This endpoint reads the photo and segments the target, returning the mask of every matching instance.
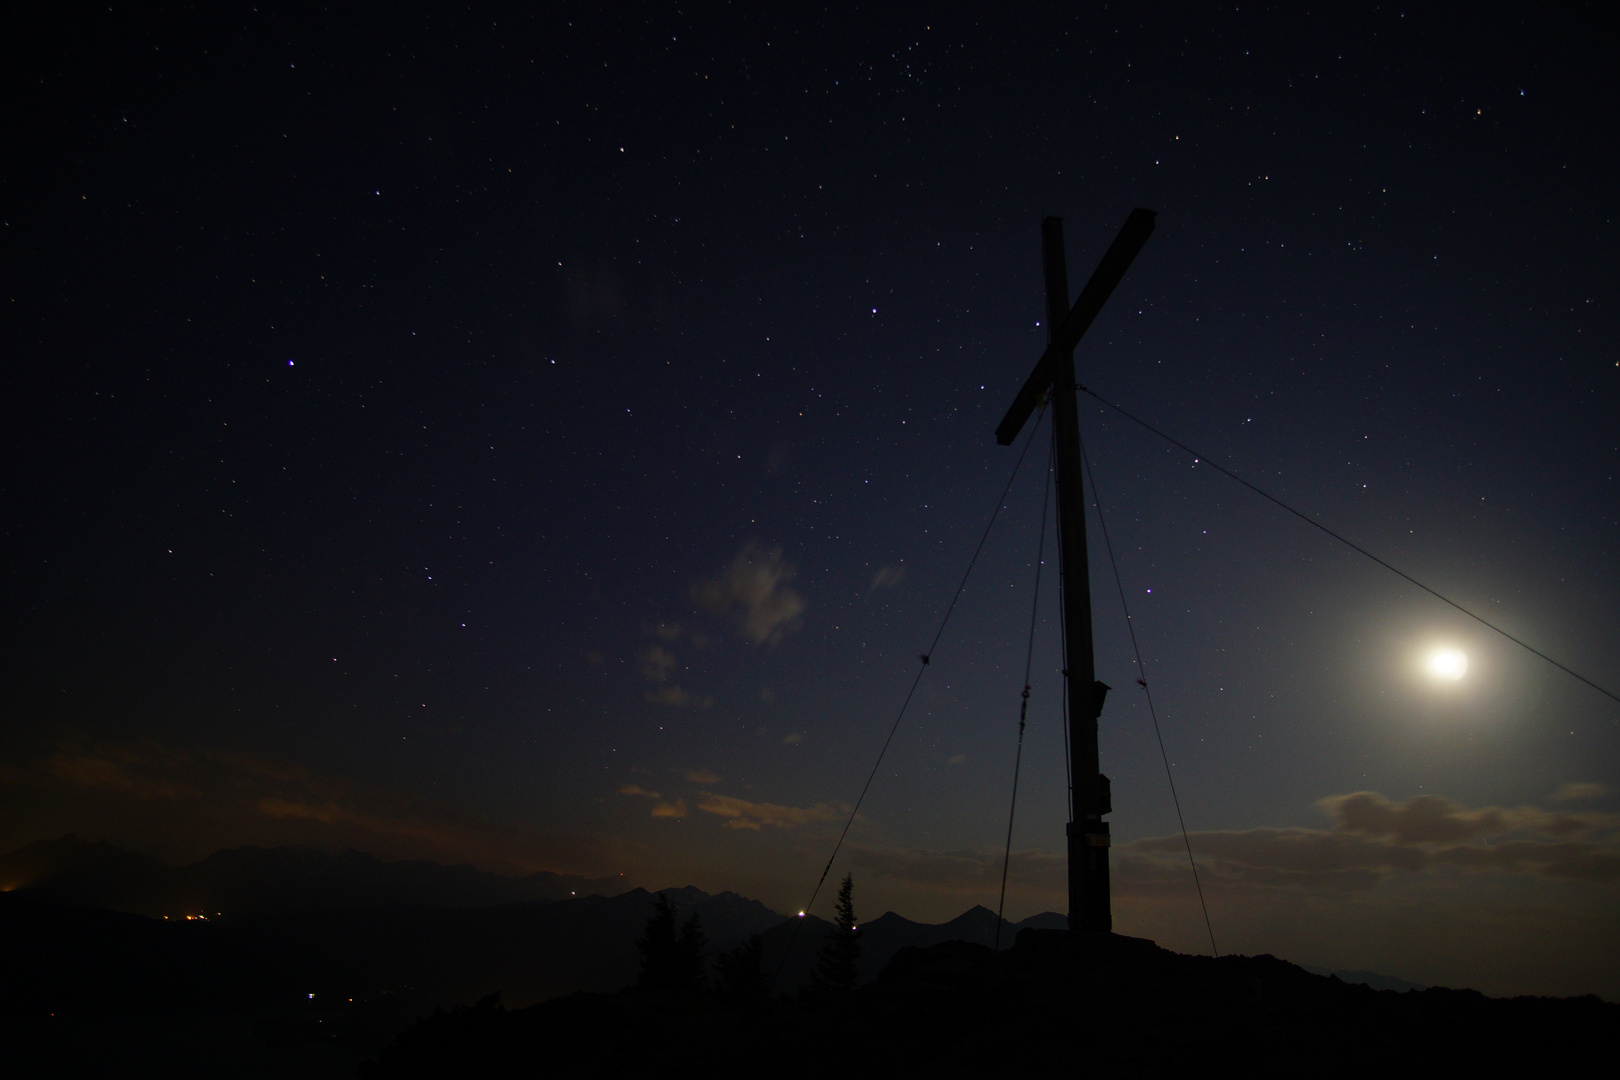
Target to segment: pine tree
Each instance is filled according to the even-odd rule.
[[[717,962],[718,991],[725,1000],[745,1007],[763,1003],[769,993],[763,962],[763,937],[755,933],[742,945],[720,955]]]
[[[683,924],[676,945],[675,968],[672,974],[671,989],[684,993],[696,993],[703,990],[706,980],[704,953],[707,942],[698,916],[695,912]]]
[[[702,990],[705,979],[704,952],[706,941],[699,918],[695,913],[677,928],[676,910],[673,902],[662,892],[654,900],[654,913],[647,923],[643,936],[635,943],[642,956],[638,984],[641,988],[667,993],[692,993]]]
[[[677,949],[676,913],[674,905],[664,893],[658,893],[654,902],[654,913],[646,925],[643,936],[635,942],[642,956],[638,984],[642,989],[661,990],[669,988],[676,963]]]
[[[835,910],[835,919],[826,941],[819,952],[816,969],[812,976],[811,995],[823,1001],[835,1001],[847,996],[854,988],[858,975],[857,964],[860,952],[860,936],[852,899],[852,875],[846,875],[840,887]]]

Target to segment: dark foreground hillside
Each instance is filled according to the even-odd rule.
[[[510,1012],[490,1000],[472,1008],[437,1014],[403,1032],[361,1075],[376,1080],[433,1077],[756,1077],[1037,1075],[1140,1076],[1178,1075],[1330,1076],[1387,1073],[1526,1077],[1607,1059],[1609,1037],[1620,1028],[1620,1007],[1593,997],[1492,999],[1471,991],[1433,989],[1396,994],[1313,974],[1269,956],[1208,958],[1177,955],[1135,938],[1075,939],[1063,931],[1020,932],[1015,948],[999,955],[982,946],[959,941],[901,950],[878,978],[835,1005],[728,1005],[707,996],[673,1000],[640,993],[578,994]]]

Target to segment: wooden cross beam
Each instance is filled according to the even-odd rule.
[[[1095,678],[1081,455],[1073,351],[1153,231],[1156,215],[1152,210],[1134,209],[1073,306],[1069,302],[1061,218],[1046,217],[1042,224],[1049,344],[995,433],[999,444],[1009,445],[1050,387],[1054,421],[1054,455],[1066,661],[1071,789],[1071,820],[1068,827],[1069,921],[1071,931],[1110,932],[1112,927],[1108,872],[1109,825],[1101,817],[1111,811],[1110,784],[1099,768],[1097,722],[1108,687]]]
[[[1130,215],[1072,307],[1068,306],[1065,292],[1061,316],[1058,322],[1049,321],[1049,346],[1037,363],[996,432],[998,445],[1010,445],[1053,380],[1058,355],[1072,352],[1108,299],[1154,229],[1156,212],[1137,207]],[[1057,257],[1062,258],[1060,218],[1047,218],[1042,222],[1054,222],[1060,243]]]

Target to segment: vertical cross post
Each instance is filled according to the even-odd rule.
[[[1068,302],[1068,287],[1061,218],[1045,217],[1042,232],[1049,343],[995,432],[999,444],[1010,445],[1045,394],[1050,394],[1054,416],[1054,447],[1066,652],[1072,819],[1068,825],[1069,921],[1071,931],[1108,933],[1112,928],[1108,866],[1109,826],[1101,818],[1111,811],[1110,783],[1099,771],[1098,719],[1109,687],[1095,678],[1074,350],[1153,231],[1156,214],[1149,209],[1134,209],[1071,308]]]
[[[1072,819],[1067,826],[1069,905],[1070,930],[1108,932],[1112,929],[1108,866],[1109,833],[1099,768],[1098,721],[1106,688],[1095,680],[1088,557],[1073,346],[1064,347],[1057,337],[1070,311],[1062,219],[1048,216],[1041,222],[1049,341],[1056,349],[1051,383],[1054,432],[1054,465],[1058,516],[1063,618],[1067,651],[1068,715]]]

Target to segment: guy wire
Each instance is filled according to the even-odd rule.
[[[1052,455],[1050,450],[1043,488],[1043,507],[1040,526],[1026,659],[1025,678],[1021,698],[1017,745],[1003,869],[997,915],[994,951],[998,953],[1004,911],[1006,887],[1010,862],[1010,847],[1014,825],[1022,751],[1031,689],[1030,679],[1037,620],[1040,582],[1044,559],[1044,547],[1052,474]]]
[[[919,655],[921,664],[847,820],[804,911],[807,917],[826,879],[892,741],[920,682],[930,663],[932,654],[940,640],[1014,482],[1044,417],[1044,410],[1038,414],[1023,448],[993,509],[983,532],[930,644],[928,652]],[[803,924],[801,919],[795,922],[795,929],[769,984],[773,988],[791,953]]]
[[[1148,681],[1121,577],[1112,546],[1090,460],[1084,449],[1083,438],[1079,441],[1081,457],[1091,489],[1108,555],[1120,598],[1139,673],[1138,681],[1145,693],[1167,778],[1205,923],[1211,942],[1213,955],[1220,957],[1180,804]]]
[[[1077,384],[1077,388],[1118,413],[1192,456],[1196,462],[1202,462],[1360,554],[1364,556],[1456,610],[1480,623],[1510,641],[1616,702],[1620,702],[1620,695],[1600,685],[1434,589],[1424,584],[1393,565],[1211,459],[1199,453],[1150,423],[1134,415],[1083,385]]]

